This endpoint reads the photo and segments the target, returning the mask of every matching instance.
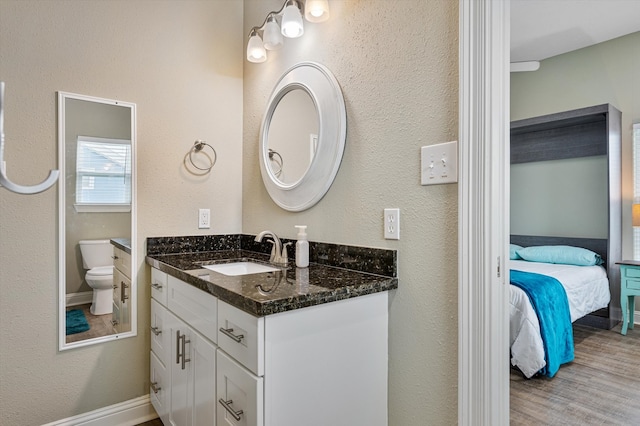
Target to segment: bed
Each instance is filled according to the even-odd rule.
[[[553,296],[559,299],[550,303],[554,308],[566,305],[569,314],[564,319],[565,327],[569,327],[569,335],[566,339],[571,351],[570,357],[559,362],[564,363],[573,359],[573,337],[567,320],[573,323],[608,306],[611,296],[606,269],[599,265],[605,262],[602,255],[588,249],[562,245],[540,246],[531,246],[522,251],[523,247],[511,244],[510,270],[538,274],[553,278],[561,284],[560,295]],[[509,313],[511,364],[519,369],[525,377],[530,378],[540,372],[552,378],[560,367],[554,358],[548,368],[543,340],[539,318],[531,302],[531,297],[521,287],[511,284],[510,289]],[[527,260],[521,259],[516,251],[524,256]],[[553,324],[559,331],[562,325]],[[598,247],[587,243],[592,248]],[[553,242],[560,241],[554,238]]]

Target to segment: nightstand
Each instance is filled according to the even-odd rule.
[[[615,263],[620,265],[621,275],[621,305],[623,321],[621,332],[622,335],[626,335],[628,328],[633,330],[634,322],[635,300],[635,296],[640,296],[640,261],[623,260],[623,261]]]

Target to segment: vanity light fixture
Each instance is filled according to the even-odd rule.
[[[267,50],[276,50],[281,48],[284,41],[283,36],[289,38],[296,38],[304,35],[303,12],[306,20],[310,22],[323,22],[330,18],[328,0],[306,0],[303,7],[302,0],[286,0],[280,10],[270,12],[260,26],[252,28],[249,35],[249,39],[247,47],[247,61],[255,63],[260,63],[265,61],[267,57]]]

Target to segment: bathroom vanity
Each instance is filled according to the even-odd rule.
[[[266,245],[254,243],[249,235],[149,239],[147,262],[151,267],[151,401],[165,425],[259,425],[276,426],[299,425],[387,425],[388,291],[397,288],[396,251],[311,243],[311,265],[307,268],[278,268],[274,271],[239,275],[227,275],[211,270],[207,266],[244,261],[267,265]]]
[[[113,303],[112,318],[111,322],[116,333],[127,331],[131,330],[131,318],[129,310],[131,287],[131,245],[129,239],[119,238],[111,238],[111,243],[114,247],[113,264],[114,262],[113,279]]]

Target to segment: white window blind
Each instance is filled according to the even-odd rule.
[[[634,186],[634,203],[640,203],[640,123],[638,123],[633,125],[633,164]],[[640,227],[633,227],[633,238],[634,260],[640,260]]]
[[[112,139],[78,136],[77,141],[76,170],[76,200],[75,207],[77,211],[82,212],[130,211],[131,199],[131,140]]]

